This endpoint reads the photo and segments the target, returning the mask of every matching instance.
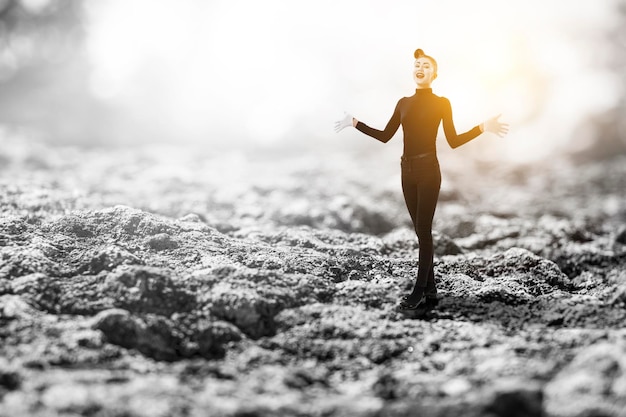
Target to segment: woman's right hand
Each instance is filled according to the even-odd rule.
[[[347,113],[344,113],[344,118],[336,122],[335,121],[335,126],[334,128],[337,133],[347,127],[352,126],[354,127],[356,124],[356,119],[351,115]]]

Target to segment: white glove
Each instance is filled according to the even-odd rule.
[[[339,120],[340,121],[335,122],[335,126],[334,128],[337,133],[344,129],[344,128],[353,126],[353,116],[349,114],[344,112],[344,116],[343,119]]]
[[[496,116],[491,118],[481,124],[481,130],[484,132],[490,132],[502,137],[508,132],[509,126],[507,123],[502,123],[498,120],[501,115]]]

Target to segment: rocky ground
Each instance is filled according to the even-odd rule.
[[[477,162],[460,151],[440,155],[445,177],[436,219],[436,270],[440,303],[408,316],[395,309],[416,273],[416,242],[401,198],[396,151],[274,154],[270,152],[206,151],[180,147],[154,146],[115,150],[54,147],[4,138],[0,152],[0,416],[125,416],[511,416],[626,416],[626,156],[591,164],[556,161],[523,165]]]

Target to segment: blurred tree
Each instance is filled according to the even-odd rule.
[[[89,132],[95,130],[93,124],[98,122],[99,104],[88,94],[89,66],[85,52],[85,31],[83,5],[80,0],[0,0],[0,123],[5,125],[27,127],[43,133],[46,138],[54,141],[73,142],[86,140]]]
[[[84,31],[81,15],[80,2],[76,0],[0,0],[0,49],[1,57],[0,78],[5,81],[24,68],[31,67],[49,66],[61,63],[71,57],[84,41]]]

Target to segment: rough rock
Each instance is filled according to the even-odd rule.
[[[147,356],[159,360],[174,360],[181,358],[181,340],[174,335],[172,323],[162,317],[151,315],[147,315],[142,319],[138,317],[133,317],[128,311],[121,309],[111,309],[98,313],[93,320],[92,328],[102,331],[108,342],[127,348],[136,349]]]
[[[542,417],[544,414],[543,397],[544,397],[542,388],[540,384],[534,381],[506,380],[494,381],[495,391],[490,402],[485,408],[486,414],[501,417]]]
[[[164,233],[161,233],[156,235],[152,236],[146,240],[146,244],[151,248],[158,251],[174,249],[179,247],[178,243],[168,234]]]
[[[57,279],[50,277],[43,273],[31,273],[33,274],[24,275],[13,280],[11,284],[12,288],[12,292],[30,300],[41,309],[50,312],[61,312],[60,305],[64,296],[62,288]]]
[[[77,272],[93,274],[97,274],[103,271],[111,271],[121,265],[143,265],[143,262],[136,256],[124,249],[116,246],[106,246],[93,255],[86,264],[85,262],[86,267],[79,268]]]
[[[121,151],[41,148],[35,156],[44,162],[27,166],[9,157],[0,180],[0,373],[0,417],[92,415],[153,416],[157,415],[284,416],[501,416],[528,415],[621,417],[624,407],[626,256],[619,229],[626,214],[623,194],[624,158],[594,166],[565,166],[549,164],[521,168],[484,166],[465,156],[442,165],[447,183],[435,217],[435,271],[440,299],[412,315],[397,311],[398,299],[410,289],[417,270],[418,244],[403,203],[396,171],[379,162],[383,155],[348,158],[337,153],[316,157],[306,152],[280,159],[273,153],[194,153],[184,147],[160,149],[156,145]],[[34,151],[17,141],[24,154]]]
[[[212,288],[210,311],[212,315],[224,319],[233,323],[249,336],[255,338],[273,334],[275,330],[274,317],[283,309],[295,304],[295,298],[292,292],[279,289],[273,289],[266,287],[262,294],[252,289],[238,288],[232,285],[221,283]]]
[[[168,316],[176,312],[186,312],[195,308],[197,296],[183,286],[179,279],[172,276],[172,272],[158,268],[139,266],[131,266],[129,267],[120,267],[106,277],[100,289],[102,295],[110,298],[112,304],[116,307],[123,308],[136,313],[153,313]]]
[[[227,322],[221,321],[213,321],[199,326],[197,338],[198,348],[199,354],[206,358],[220,358],[224,356],[227,350],[226,345],[231,342],[238,342],[244,337],[241,331],[235,326]]]
[[[442,233],[437,232],[433,232],[433,238],[435,250],[435,256],[458,255],[463,253],[463,250],[448,236]]]
[[[548,412],[556,416],[564,416],[621,415],[613,413],[626,410],[626,397],[624,393],[626,389],[626,344],[623,339],[617,343],[599,342],[580,350],[576,355],[547,385],[545,391],[549,401]]]
[[[7,295],[9,294],[0,296],[0,319],[5,319],[28,318],[37,315],[39,311],[26,302],[23,298],[17,295]]]
[[[538,256],[524,249],[518,248],[512,248],[502,253],[498,253],[486,259],[481,257],[451,258],[443,262],[437,262],[436,271],[444,275],[451,274],[463,274],[476,281],[484,283],[480,286],[486,289],[492,287],[492,291],[497,293],[499,288],[493,286],[500,286],[500,290],[507,288],[522,293],[528,297],[534,297],[551,293],[560,289],[566,289],[572,286],[567,276],[561,272],[557,265],[551,261]]]
[[[57,263],[47,257],[41,250],[27,247],[7,247],[0,248],[0,278],[10,279],[36,273],[41,273],[53,275],[58,275],[61,269]]]
[[[19,389],[22,384],[23,377],[19,370],[16,366],[12,366],[6,359],[0,357],[0,400],[3,395],[3,391],[11,391]]]

